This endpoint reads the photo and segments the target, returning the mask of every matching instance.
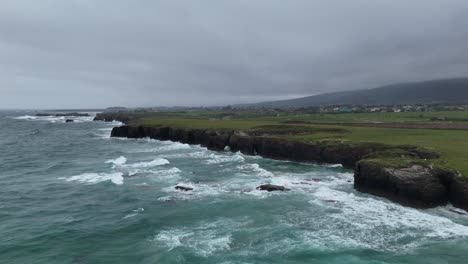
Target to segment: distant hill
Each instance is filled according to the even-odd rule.
[[[456,79],[447,79],[389,85],[376,88],[342,92],[329,93],[306,97],[279,101],[264,102],[255,104],[243,105],[249,107],[282,108],[290,108],[331,105],[350,104],[360,105],[391,104],[439,103],[468,103],[468,78],[458,78]]]

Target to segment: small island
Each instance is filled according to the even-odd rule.
[[[273,159],[322,164],[341,164],[347,168],[354,169],[354,188],[359,191],[387,198],[403,205],[419,208],[429,208],[451,203],[457,207],[468,210],[468,141],[468,128],[464,122],[448,122],[444,120],[460,118],[460,112],[395,113],[382,112],[374,113],[308,113],[304,111],[259,110],[205,109],[170,112],[134,111],[101,113],[96,116],[96,121],[119,121],[126,124],[112,129],[111,137],[150,138],[204,146],[211,150],[220,151],[227,149],[247,155],[256,155]],[[468,116],[468,112],[461,112]]]

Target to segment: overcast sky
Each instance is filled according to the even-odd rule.
[[[453,77],[468,76],[468,0],[286,0],[205,0],[201,1],[111,0],[0,0],[0,108],[86,108],[120,106],[221,105],[297,97],[328,92],[367,88],[391,83]]]

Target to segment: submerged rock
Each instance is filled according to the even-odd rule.
[[[176,186],[175,188],[176,190],[187,191],[191,191],[194,189],[190,187],[180,186]]]
[[[265,185],[261,185],[256,188],[258,190],[266,191],[270,192],[275,191],[287,191],[291,190],[282,186],[270,184],[263,184]]]

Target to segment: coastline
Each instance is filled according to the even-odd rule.
[[[238,151],[246,155],[256,155],[266,158],[299,162],[326,164],[342,164],[345,168],[354,169],[354,188],[359,191],[383,197],[400,204],[417,208],[430,208],[451,203],[456,207],[468,210],[468,182],[465,177],[450,169],[434,166],[428,161],[438,158],[437,154],[420,149],[414,146],[408,146],[392,147],[381,144],[374,144],[358,145],[346,143],[332,144],[307,143],[272,137],[251,135],[239,130],[229,129],[185,129],[167,126],[144,126],[136,124],[131,124],[131,120],[128,116],[112,113],[103,113],[96,116],[95,121],[118,121],[129,124],[112,128],[111,137],[139,138],[150,138],[165,141],[171,141],[203,146],[215,151],[221,151],[227,148],[234,152]],[[407,156],[411,162],[405,162]]]

